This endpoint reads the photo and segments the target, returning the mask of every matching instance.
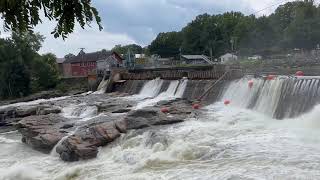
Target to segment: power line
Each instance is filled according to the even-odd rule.
[[[290,1],[291,0],[286,0],[276,3],[264,8],[253,13],[251,14],[255,15],[260,12],[264,11],[268,9],[281,4],[285,2]]]

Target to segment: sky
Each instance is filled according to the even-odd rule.
[[[256,12],[260,10],[265,9],[256,15],[260,16],[264,14],[267,15],[273,12],[276,6],[270,8],[271,5],[289,2],[282,0],[93,0],[93,5],[97,8],[102,19],[103,30],[99,31],[96,25],[92,24],[92,28],[88,27],[81,29],[78,25],[72,34],[64,41],[61,39],[56,39],[49,33],[54,30],[55,23],[46,20],[35,28],[35,30],[46,37],[42,47],[40,53],[52,52],[60,58],[69,53],[77,54],[81,48],[85,48],[85,52],[97,51],[103,49],[110,49],[118,44],[125,45],[135,43],[144,46],[149,45],[159,32],[178,31],[194,19],[197,15],[205,13],[213,14],[217,14],[229,11],[239,11],[248,15]]]

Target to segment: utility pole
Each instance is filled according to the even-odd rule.
[[[231,37],[230,44],[231,42],[231,50],[232,58],[234,58],[233,55],[234,57],[236,47],[237,37],[233,36],[235,37]]]

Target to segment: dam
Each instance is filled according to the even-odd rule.
[[[0,156],[0,179],[156,179],[160,177],[164,179],[311,179],[316,179],[320,178],[319,132],[320,124],[317,118],[320,112],[319,101],[320,91],[319,76],[276,76],[272,79],[262,76],[245,76],[237,78],[225,78],[218,77],[201,79],[188,77],[184,72],[176,78],[150,77],[140,75],[136,78],[127,79],[116,82],[109,93],[91,92],[75,96],[9,105],[0,107],[0,113],[10,107],[10,112],[15,111],[18,116],[22,110],[30,106],[40,108],[39,112],[44,112],[47,104],[59,107],[62,111],[56,115],[63,117],[64,128],[66,132],[55,146],[50,149],[50,153],[46,154],[34,149],[35,144],[31,141],[21,142],[21,138],[26,135],[22,130],[0,133],[0,141],[2,149]],[[129,119],[139,124],[138,128],[129,122],[126,132],[120,133],[115,139],[100,146],[92,152],[97,153],[95,158],[85,159],[70,163],[60,160],[68,156],[61,154],[70,151],[63,148],[79,136],[78,143],[89,143],[94,140],[87,134],[88,142],[81,136],[83,131],[92,132],[98,140],[105,130],[110,138],[113,134],[108,128],[104,129],[98,124],[110,120],[117,123],[119,119],[127,119],[133,114],[137,119]],[[202,105],[200,110],[192,109],[192,104],[195,100]],[[169,113],[165,114],[159,111],[163,107],[168,107]],[[88,148],[81,156],[87,157],[91,155]],[[151,124],[141,124],[146,118]],[[160,121],[156,120],[161,117],[170,118]],[[230,101],[229,105],[223,104],[226,100]],[[42,117],[56,117],[49,114]],[[9,110],[5,115],[10,119]],[[179,103],[172,108],[171,103]],[[185,101],[186,105],[178,104]],[[198,98],[204,95],[200,102]],[[71,126],[70,131],[66,125]],[[57,129],[60,134],[62,129]],[[38,116],[32,116],[35,120]],[[120,126],[116,124],[118,131]]]

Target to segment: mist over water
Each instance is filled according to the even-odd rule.
[[[279,78],[273,81],[266,81],[262,79],[253,79],[255,85],[251,88],[248,87],[248,77],[233,82],[228,85],[220,101],[208,106],[203,109],[205,115],[191,118],[182,123],[143,131],[130,131],[108,146],[101,148],[96,159],[71,163],[62,162],[58,157],[43,154],[28,147],[20,141],[20,135],[16,132],[0,134],[1,149],[0,154],[0,179],[49,179],[65,180],[74,179],[197,179],[320,179],[320,174],[320,137],[320,123],[317,117],[320,113],[320,106],[315,104],[310,108],[301,102],[308,102],[302,96],[298,97],[300,106],[292,102],[290,98],[299,94],[308,99],[315,97],[318,91],[317,80],[311,79],[302,79]],[[292,107],[300,107],[307,111],[291,117],[290,111],[282,114],[287,114],[281,121],[273,118],[282,108],[283,101],[294,104],[287,105],[289,110]],[[181,93],[177,89],[177,81],[172,81],[163,96],[155,95],[150,99],[143,100],[145,103],[158,97],[171,97]],[[231,100],[231,105],[226,106],[222,103],[226,99]],[[184,81],[179,83],[180,85],[188,82]]]

